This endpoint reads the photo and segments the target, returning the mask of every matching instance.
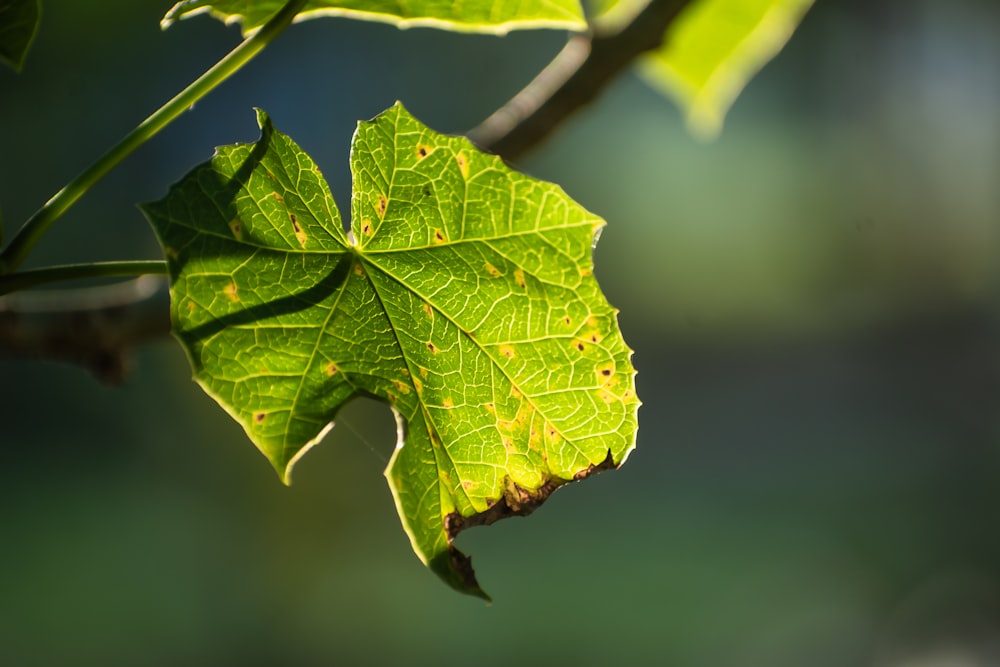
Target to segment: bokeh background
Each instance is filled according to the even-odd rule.
[[[106,388],[77,367],[0,360],[0,665],[666,665],[672,667],[986,667],[1000,664],[1000,6],[991,0],[818,0],[787,48],[740,96],[719,139],[707,144],[688,136],[676,107],[629,74],[517,166],[552,181],[610,222],[596,252],[597,273],[635,353],[641,408],[638,447],[624,468],[560,490],[537,514],[464,533],[459,540],[496,602],[492,607],[443,587],[412,555],[381,474],[394,443],[393,418],[381,404],[357,400],[284,488],[235,423],[192,383],[183,353],[170,339],[141,348],[124,387]],[[158,246],[134,203],[157,198],[216,145],[257,138],[252,106],[262,107],[318,161],[344,210],[349,197],[348,150],[354,124],[399,100],[438,131],[463,133],[508,98],[558,51],[566,36],[545,31],[486,38],[323,18],[294,26],[253,63],[131,158],[58,222],[32,263],[159,257]],[[239,40],[238,31],[202,16],[159,32],[167,2],[45,0],[41,32],[22,75],[0,70],[0,198],[8,234],[54,191]]]

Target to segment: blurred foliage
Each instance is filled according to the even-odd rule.
[[[0,557],[0,663],[17,665],[508,664],[512,662],[699,666],[990,665],[1000,662],[1000,516],[998,248],[1000,145],[1000,8],[990,0],[817,2],[790,43],[734,104],[721,138],[708,146],[689,138],[671,104],[628,76],[519,167],[553,181],[609,222],[594,262],[635,354],[642,408],[638,448],[624,469],[560,491],[529,521],[510,520],[459,538],[497,602],[490,608],[452,594],[412,560],[381,475],[395,438],[389,411],[371,402],[356,402],[286,489],[233,423],[191,384],[182,351],[170,340],[144,350],[125,389],[103,389],[75,368],[3,362],[0,413],[4,419],[0,519],[7,535]],[[132,202],[153,199],[216,145],[255,138],[243,121],[250,106],[262,106],[317,160],[341,200],[348,194],[347,151],[355,123],[400,99],[431,126],[458,132],[471,127],[531,78],[562,45],[559,34],[519,33],[500,39],[329,20],[300,24],[252,65],[111,176],[56,227],[37,262],[93,259],[98,245],[114,257],[156,256],[155,242]],[[159,34],[157,3],[105,2],[112,25],[94,23],[83,3],[51,0],[23,74],[0,71],[0,196],[9,230],[101,151],[239,39],[237,30],[199,19]],[[305,56],[329,81],[304,88],[288,74]]]

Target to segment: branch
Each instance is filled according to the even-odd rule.
[[[469,133],[470,139],[483,149],[500,155],[508,161],[516,159],[542,142],[552,131],[572,114],[596,98],[604,88],[639,56],[662,46],[666,30],[691,0],[652,0],[623,27],[608,29],[596,28],[592,35],[575,35],[545,69],[523,90]]]
[[[81,365],[107,383],[119,383],[125,378],[130,353],[136,346],[149,340],[166,336],[170,332],[169,295],[166,279],[155,276],[143,276],[137,279],[109,286],[42,292],[23,292],[0,298],[0,355],[7,357],[62,361]]]

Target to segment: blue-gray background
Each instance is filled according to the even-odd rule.
[[[642,408],[638,448],[624,468],[560,491],[536,515],[465,533],[460,540],[496,602],[491,608],[443,587],[412,555],[381,474],[395,438],[388,408],[357,401],[285,489],[236,424],[193,384],[180,347],[168,339],[139,350],[125,386],[108,389],[75,367],[0,361],[0,665],[498,665],[525,664],[813,667],[849,665],[971,667],[1000,664],[1000,187],[1000,7],[990,0],[819,0],[787,49],[749,85],[714,144],[691,139],[673,105],[628,74],[518,167],[554,182],[610,222],[596,253],[597,272],[635,354]],[[157,198],[216,145],[256,138],[252,106],[262,107],[319,162],[345,212],[349,196],[348,151],[354,124],[399,101],[440,132],[465,132],[512,94],[559,50],[565,35],[542,31],[492,38],[325,19],[295,25],[264,54],[117,169],[53,229],[32,263],[158,257],[157,244],[134,203]],[[158,31],[167,2],[46,0],[42,30],[22,75],[0,70],[0,199],[8,233],[48,196],[239,40],[237,31],[204,17]]]

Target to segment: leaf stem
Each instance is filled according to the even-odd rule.
[[[162,275],[167,273],[167,263],[159,260],[137,260],[135,261],[115,261],[55,266],[0,275],[0,296],[46,283],[64,280],[130,276],[155,274]]]
[[[89,167],[60,190],[29,218],[0,255],[0,275],[11,273],[22,263],[50,226],[84,194],[124,159],[187,110],[195,103],[240,69],[287,27],[305,5],[308,0],[288,0],[280,10],[264,25],[183,90],[147,118]]]

